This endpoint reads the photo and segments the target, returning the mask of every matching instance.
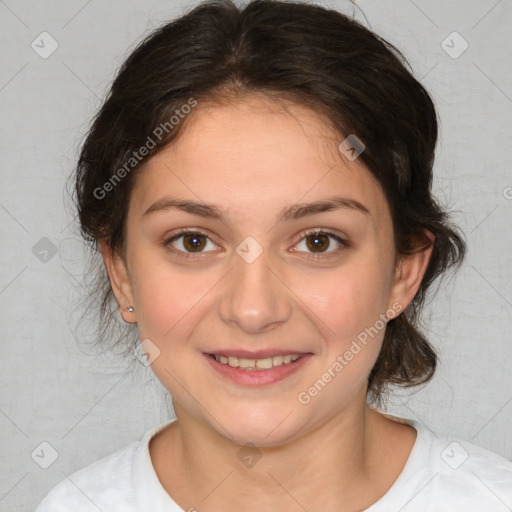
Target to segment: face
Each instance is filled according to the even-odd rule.
[[[317,114],[297,105],[274,103],[262,97],[254,96],[232,105],[199,104],[179,139],[148,161],[138,176],[131,197],[127,219],[125,259],[106,260],[119,306],[134,305],[134,313],[125,313],[126,319],[138,322],[141,340],[150,340],[148,351],[158,355],[150,365],[181,411],[238,444],[277,445],[298,438],[334,418],[365,404],[367,377],[379,353],[385,329],[384,317],[399,313],[413,297],[424,271],[424,261],[405,263],[397,275],[391,216],[381,187],[359,159],[350,162],[337,148],[342,140]],[[212,359],[211,354],[228,356],[230,364],[253,365],[267,369],[237,369]],[[282,355],[302,356],[287,364]]]

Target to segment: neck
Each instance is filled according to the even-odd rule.
[[[175,403],[175,409],[178,420],[171,424],[164,441],[154,445],[152,456],[155,469],[164,488],[184,510],[195,509],[205,511],[222,510],[228,512],[242,509],[249,512],[265,509],[287,511],[297,511],[299,504],[307,510],[344,511],[365,509],[379,499],[393,483],[405,463],[415,438],[415,430],[391,421],[359,402],[289,443],[270,447],[243,447],[234,443],[188,413]],[[409,430],[409,444],[403,445],[404,429]]]

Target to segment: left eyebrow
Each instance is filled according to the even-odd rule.
[[[364,205],[358,201],[350,198],[340,197],[331,198],[310,203],[298,203],[286,209],[278,216],[277,223],[280,223],[286,221],[295,220],[318,213],[340,209],[346,209],[356,211],[365,214],[370,214],[369,209]]]
[[[276,223],[300,219],[307,216],[323,212],[342,209],[350,210],[366,214],[370,214],[369,209],[358,201],[350,198],[340,197],[335,197],[310,203],[298,203],[284,209],[278,216]],[[163,198],[150,206],[143,214],[143,216],[152,212],[163,211],[171,209],[177,209],[185,212],[203,217],[208,217],[220,220],[225,222],[225,218],[220,208],[215,205],[187,200],[181,200],[170,198]]]

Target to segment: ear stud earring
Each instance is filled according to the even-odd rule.
[[[132,312],[134,311],[134,308],[132,306],[128,306],[127,309],[127,311]]]

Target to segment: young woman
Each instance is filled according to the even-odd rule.
[[[416,422],[388,416],[378,410],[389,385],[412,386],[429,381],[435,370],[436,354],[416,325],[423,301],[432,281],[463,260],[465,244],[430,191],[437,134],[436,110],[428,94],[406,68],[397,49],[350,18],[318,6],[267,0],[250,2],[243,10],[227,0],[205,3],[154,32],[127,58],[83,145],[76,174],[78,212],[84,236],[102,256],[105,264],[102,322],[109,320],[109,300],[114,298],[127,326],[136,324],[137,336],[126,345],[130,354],[140,343],[148,364],[171,395],[177,419],[151,429],[138,441],[72,474],[51,490],[36,512],[75,511],[311,511],[346,512],[437,511],[503,511],[512,509],[512,463],[464,441],[437,437]]]

